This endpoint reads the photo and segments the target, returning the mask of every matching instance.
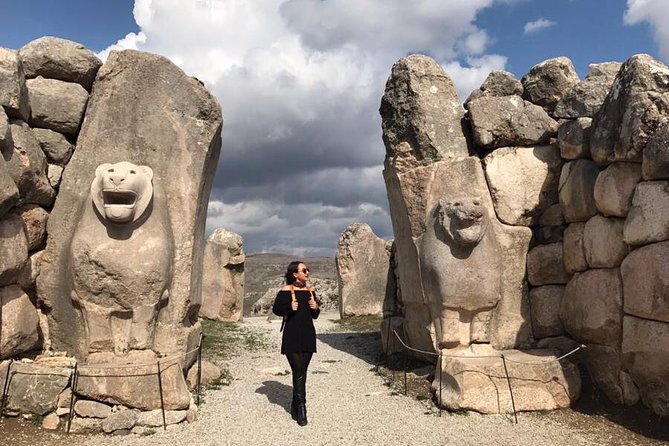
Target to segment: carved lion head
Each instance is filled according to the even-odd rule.
[[[146,210],[153,195],[153,187],[152,183],[153,173],[152,169],[146,166],[138,166],[129,162],[121,162],[114,164],[101,164],[96,168],[95,177],[90,188],[94,204],[101,216],[114,223],[126,223],[135,221],[141,217]]]
[[[444,229],[453,240],[460,245],[466,246],[478,244],[484,236],[488,225],[488,216],[486,210],[479,197],[460,197],[453,199],[442,198],[439,202],[438,220]]]

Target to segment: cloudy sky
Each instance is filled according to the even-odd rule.
[[[221,102],[224,114],[223,145],[208,211],[207,231],[223,226],[244,236],[246,252],[283,252],[302,256],[333,255],[341,232],[353,222],[367,222],[380,237],[391,239],[392,233],[382,172],[384,155],[378,106],[393,62],[411,53],[425,53],[436,59],[453,78],[463,101],[493,69],[506,69],[520,78],[537,62],[563,55],[571,59],[582,78],[590,63],[625,59],[636,53],[649,53],[667,64],[669,57],[669,12],[666,0],[169,0],[29,0],[0,0],[3,22],[0,34],[0,46],[16,49],[41,35],[53,35],[81,42],[104,59],[110,50],[129,48],[162,54],[207,85]]]

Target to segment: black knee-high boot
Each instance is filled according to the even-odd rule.
[[[307,424],[306,399],[306,381],[307,369],[313,353],[305,353],[301,352],[287,354],[287,358],[291,367],[293,376],[293,400],[291,404],[291,416],[297,421],[299,425],[303,426]]]

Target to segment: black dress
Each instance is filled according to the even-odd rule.
[[[283,334],[281,352],[283,354],[301,352],[316,352],[316,335],[313,320],[319,316],[320,309],[313,310],[309,308],[308,302],[310,298],[310,294],[308,290],[297,290],[296,288],[295,293],[298,306],[297,311],[293,311],[291,307],[292,299],[290,290],[280,290],[275,299],[273,307],[273,313],[279,316],[287,316]]]

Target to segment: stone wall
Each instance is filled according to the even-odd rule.
[[[638,55],[623,63],[592,64],[585,79],[579,79],[570,60],[563,57],[545,61],[532,68],[520,81],[508,72],[496,71],[464,102],[464,110],[448,76],[435,62],[424,56],[410,56],[394,64],[381,104],[386,158],[384,170],[396,243],[400,286],[404,305],[404,334],[412,347],[435,351],[467,342],[488,343],[498,350],[513,348],[551,348],[566,351],[581,343],[586,344],[585,363],[596,384],[614,401],[631,405],[640,399],[658,414],[669,414],[669,318],[668,254],[669,224],[669,70],[647,55]]]

